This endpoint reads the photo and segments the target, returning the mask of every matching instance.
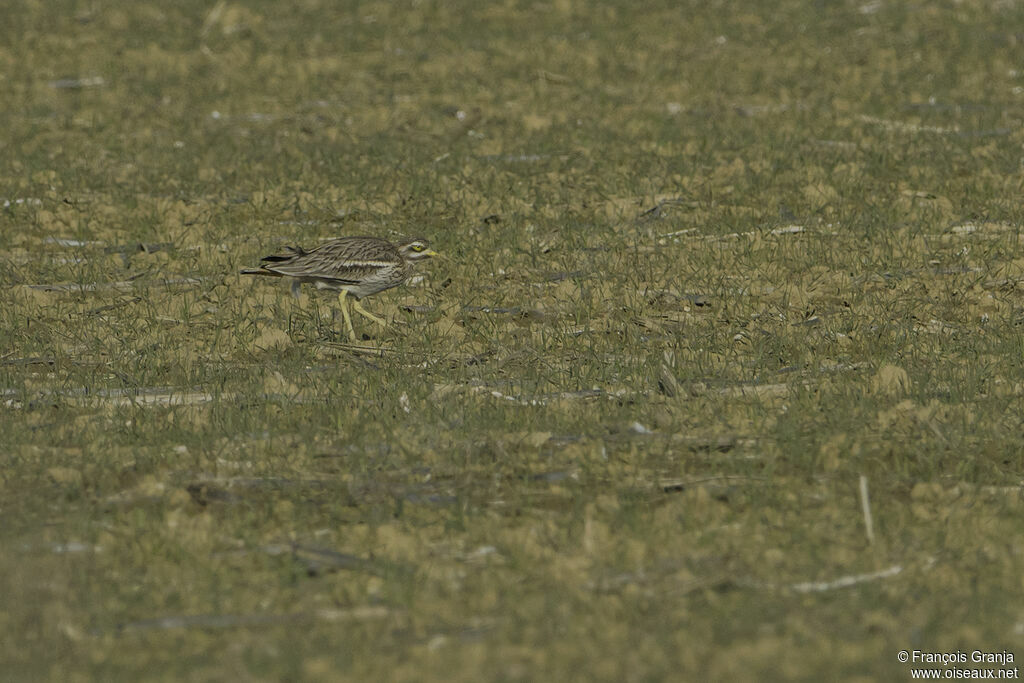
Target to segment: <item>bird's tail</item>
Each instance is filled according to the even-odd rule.
[[[302,256],[308,253],[303,248],[295,246],[288,246],[283,249],[288,253],[281,255],[272,255],[261,258],[262,263],[274,264],[287,262],[299,256]],[[243,269],[239,274],[262,275],[280,277],[283,275],[269,269],[267,265],[257,269]]]
[[[279,263],[288,261],[294,258],[306,255],[308,253],[302,247],[294,246],[287,246],[283,248],[288,253],[279,255],[272,255],[261,258],[261,262],[274,263]]]

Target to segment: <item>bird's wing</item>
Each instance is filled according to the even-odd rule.
[[[263,259],[263,269],[286,276],[329,279],[348,284],[355,284],[384,268],[390,268],[403,265],[402,257],[392,245],[383,239],[364,238],[342,238],[328,242],[308,252],[296,247],[288,248],[288,254],[269,256]]]

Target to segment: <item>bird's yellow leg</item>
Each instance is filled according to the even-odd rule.
[[[347,292],[346,290],[342,290],[338,297],[346,328],[350,338],[354,343],[357,339],[348,309],[346,298]]]
[[[383,319],[366,311],[361,305],[358,300],[353,300],[352,306],[357,312],[373,321],[382,327],[387,327],[387,322]]]

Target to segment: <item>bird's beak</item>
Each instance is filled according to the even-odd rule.
[[[436,251],[432,249],[429,249],[422,253],[426,256],[433,257],[441,257],[442,255]]]

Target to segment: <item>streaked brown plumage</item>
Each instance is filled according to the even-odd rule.
[[[339,301],[349,336],[354,341],[356,337],[348,310],[346,296],[354,298],[352,306],[356,311],[384,327],[386,323],[368,312],[358,303],[360,299],[402,284],[412,275],[415,262],[438,254],[429,248],[429,243],[423,238],[409,239],[393,244],[381,238],[363,236],[337,238],[309,251],[296,247],[287,247],[284,254],[263,257],[261,268],[241,270],[242,274],[261,275],[292,278],[292,292],[297,295],[302,283],[310,283],[321,289],[339,291]]]

